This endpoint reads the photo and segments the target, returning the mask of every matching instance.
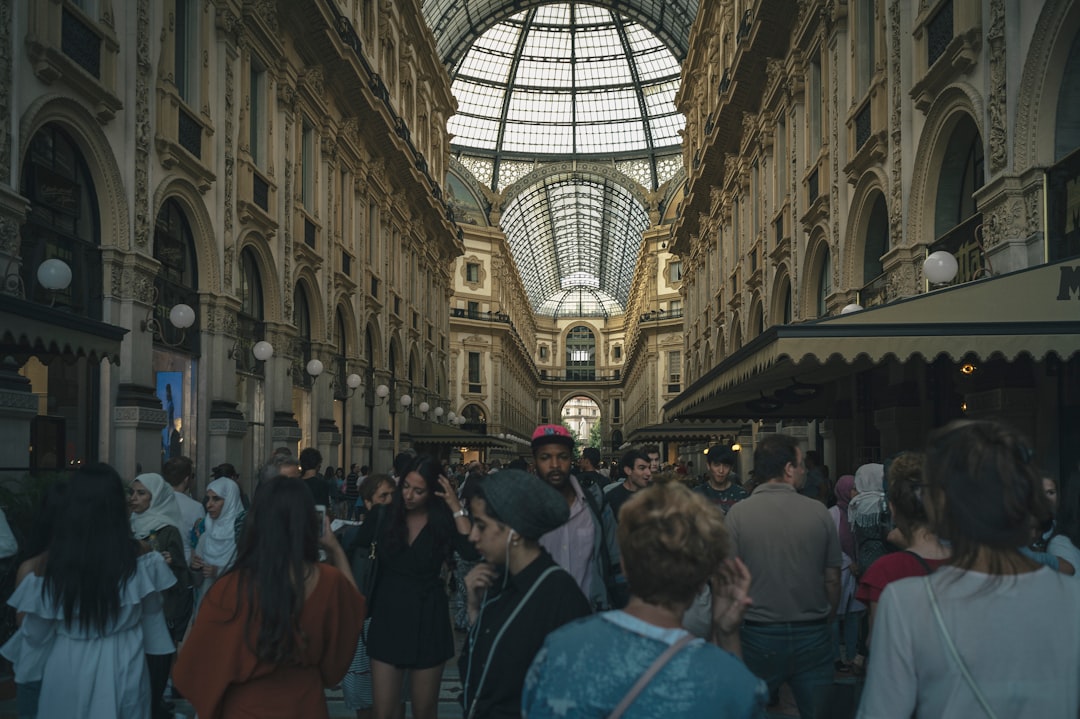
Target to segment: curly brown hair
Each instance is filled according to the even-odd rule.
[[[717,570],[730,551],[730,540],[724,524],[722,512],[701,495],[693,492],[678,482],[668,482],[653,485],[637,492],[622,506],[619,517],[618,538],[624,568],[631,594],[649,603],[673,609],[685,608]]]

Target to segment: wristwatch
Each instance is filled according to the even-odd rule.
[[[455,519],[459,517],[467,517],[468,513],[466,509],[462,507],[452,515]]]

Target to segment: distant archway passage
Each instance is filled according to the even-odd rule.
[[[601,414],[600,407],[596,401],[590,397],[583,395],[575,395],[570,397],[564,402],[560,414],[561,421],[576,437],[576,443],[579,449],[588,446],[593,446],[598,448],[602,446],[601,423]]]

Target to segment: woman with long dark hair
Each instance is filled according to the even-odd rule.
[[[440,682],[445,662],[455,654],[447,594],[440,572],[456,549],[468,558],[477,556],[467,539],[471,524],[448,480],[441,475],[441,465],[433,458],[421,456],[410,459],[404,467],[390,506],[375,507],[357,533],[352,548],[363,551],[374,543],[378,563],[374,589],[369,601],[371,622],[366,644],[371,658],[375,716],[379,719],[392,719],[400,704],[404,670],[409,669],[413,716],[419,719],[435,719]]]
[[[956,421],[930,434],[925,455],[923,497],[931,531],[951,544],[951,559],[929,576],[904,578],[887,585],[882,593],[875,617],[872,655],[859,713],[861,717],[1076,717],[1080,711],[1080,688],[1074,679],[1080,671],[1080,583],[1038,563],[1019,551],[1029,543],[1032,529],[1050,515],[1030,446],[1013,430],[995,421]]]
[[[145,552],[132,537],[128,519],[126,490],[117,472],[107,464],[89,464],[74,474],[56,514],[47,555],[21,583],[8,602],[25,616],[18,632],[3,648],[3,654],[14,662],[17,682],[42,681],[38,711],[40,717],[144,719],[150,717],[150,681],[145,655],[167,655],[175,651],[162,614],[161,592],[177,581],[158,552]]]
[[[204,719],[238,716],[317,719],[328,716],[324,689],[340,682],[352,658],[364,617],[364,601],[355,586],[346,556],[324,519],[321,534],[313,499],[301,480],[280,476],[259,486],[235,563],[208,591],[194,624],[180,652],[173,673],[173,682]],[[320,543],[326,549],[333,566],[317,562]]]

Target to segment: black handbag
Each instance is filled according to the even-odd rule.
[[[369,612],[371,606],[377,578],[378,562],[377,546],[381,530],[383,519],[386,513],[386,509],[379,511],[375,529],[368,551],[364,551],[359,547],[354,548],[351,560],[351,566],[357,586],[367,601]]]

